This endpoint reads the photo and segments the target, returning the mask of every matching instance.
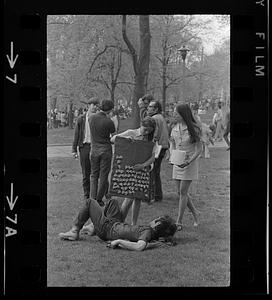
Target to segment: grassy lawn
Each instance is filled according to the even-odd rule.
[[[230,202],[229,153],[223,148],[212,148],[211,153],[211,159],[200,158],[200,180],[192,185],[190,192],[196,207],[200,212],[200,223],[197,228],[193,227],[193,218],[187,210],[184,217],[184,230],[176,234],[178,244],[174,247],[164,246],[158,248],[141,252],[133,252],[122,249],[115,250],[107,248],[105,243],[98,238],[82,235],[79,241],[74,242],[60,241],[57,233],[68,230],[82,202],[82,179],[79,161],[71,158],[54,158],[48,160],[48,196],[47,211],[48,215],[47,228],[47,250],[48,286],[67,286],[71,287],[88,286],[114,287],[119,286],[189,286],[228,286],[230,282]],[[178,211],[178,200],[175,190],[175,186],[171,178],[172,168],[164,159],[161,173],[164,197],[163,202],[150,205],[142,203],[138,224],[145,224],[150,220],[162,214],[168,214],[176,219]],[[127,220],[130,221],[130,213]]]

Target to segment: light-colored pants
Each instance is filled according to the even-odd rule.
[[[220,120],[221,121],[217,121],[216,127],[216,131],[214,137],[215,141],[217,139],[222,139],[223,134],[222,127],[222,121]]]

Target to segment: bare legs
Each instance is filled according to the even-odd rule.
[[[141,204],[141,200],[135,199],[131,199],[125,198],[125,199],[122,204],[121,209],[122,214],[123,218],[123,221],[125,221],[125,219],[131,206],[132,206],[132,225],[136,225],[139,214]]]
[[[182,224],[182,221],[185,210],[187,206],[192,213],[194,220],[194,226],[196,226],[198,225],[198,221],[197,212],[191,198],[188,195],[188,191],[192,180],[175,180],[176,182],[178,192],[179,196],[179,208],[178,212],[177,223]]]
[[[192,225],[197,226],[198,226],[198,221],[197,210],[196,210],[191,198],[192,197],[186,196],[188,197],[188,201],[187,205],[189,209],[192,213],[194,220],[194,224]]]
[[[132,224],[130,225],[136,225],[137,223],[137,221],[139,214],[141,204],[141,200],[135,199],[134,199],[132,207]]]
[[[121,206],[122,221],[124,222],[128,213],[129,210],[133,202],[133,199],[125,198]]]

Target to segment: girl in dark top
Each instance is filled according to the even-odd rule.
[[[117,136],[131,139],[147,141],[152,142],[154,134],[156,128],[156,124],[155,120],[147,116],[141,122],[140,128],[136,129],[130,129],[116,135],[111,138],[111,142],[114,143]],[[133,199],[125,198],[123,205],[125,207],[129,210],[132,204],[132,225],[136,225],[138,218],[140,210],[141,204],[142,199],[136,199],[138,198]],[[142,170],[147,167],[154,163],[156,153],[159,151],[157,143],[155,143],[153,149],[151,157],[141,164],[134,165],[134,171]]]
[[[120,208],[116,199],[109,199],[106,204],[104,210],[94,199],[87,199],[84,207],[80,211],[71,230],[65,233],[60,233],[59,237],[64,240],[74,241],[79,239],[79,233],[89,216],[93,223],[93,231],[101,240],[108,241],[108,247],[112,248],[121,247],[130,250],[140,251],[145,250],[149,242],[163,238],[167,241],[171,241],[177,229],[175,222],[172,218],[166,215],[157,218],[151,221],[148,226],[135,225],[131,225],[124,223],[125,217],[126,219],[127,210],[122,207]]]

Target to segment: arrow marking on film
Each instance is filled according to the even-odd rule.
[[[14,79],[10,78],[11,77],[6,76],[6,80],[7,79],[11,81],[16,84],[17,82],[17,74],[14,74]]]
[[[10,67],[13,69],[14,66],[18,57],[18,53],[15,58],[14,60],[13,57],[13,42],[11,42],[11,52],[10,57],[7,55],[6,55],[9,62]]]
[[[13,183],[11,183],[11,190],[10,199],[7,195],[6,198],[7,200],[11,211],[12,210],[13,210],[14,207],[18,198],[18,196],[16,196],[16,197],[13,201]]]

